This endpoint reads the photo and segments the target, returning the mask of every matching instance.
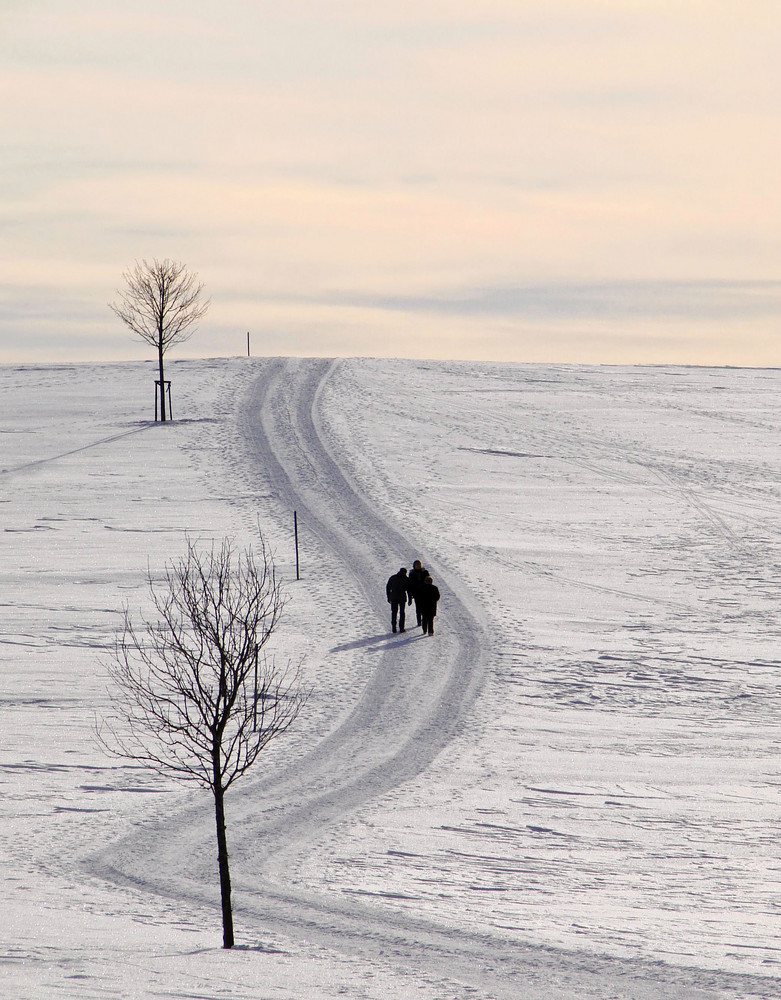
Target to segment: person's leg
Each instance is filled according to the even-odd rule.
[[[391,619],[392,631],[395,633],[397,630],[397,624],[398,602],[394,601],[391,601]]]
[[[399,632],[405,632],[405,613],[406,603],[403,599],[399,604]]]

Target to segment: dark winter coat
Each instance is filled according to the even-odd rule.
[[[423,583],[416,596],[416,606],[427,616],[432,618],[436,615],[437,609],[437,603],[440,598],[440,593],[438,588],[432,583]]]
[[[386,586],[386,594],[388,602],[406,602],[409,591],[409,581],[405,571],[401,571],[388,579]]]
[[[424,583],[426,578],[429,574],[428,570],[424,568],[417,569],[413,568],[410,572],[408,578],[408,590],[411,598],[416,598],[419,591]]]

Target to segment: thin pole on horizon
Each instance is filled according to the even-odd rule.
[[[296,581],[300,580],[299,565],[299,553],[298,530],[297,511],[294,511],[294,534],[295,542],[296,564]]]
[[[250,333],[251,332],[247,331],[247,356],[250,357]]]

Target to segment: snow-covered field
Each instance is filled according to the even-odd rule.
[[[781,372],[772,370],[595,367],[355,360],[232,359],[169,362],[175,421],[151,424],[153,365],[0,366],[0,505],[3,545],[0,653],[0,993],[10,998],[538,998],[781,997],[780,780]],[[105,663],[123,602],[137,608],[146,600],[145,577],[182,553],[186,536],[253,542],[260,525],[290,596],[275,655],[300,662],[313,693],[298,727],[229,793],[228,815],[238,947],[222,951],[212,814],[208,793],[172,784],[101,754],[93,730],[107,704]],[[384,580],[419,555],[443,594],[435,637],[390,634]],[[295,581],[293,510],[300,526],[301,580]]]

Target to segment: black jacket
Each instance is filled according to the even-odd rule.
[[[417,594],[416,600],[416,604],[420,609],[433,617],[436,615],[437,607],[437,603],[440,598],[440,593],[438,588],[432,583],[424,583],[420,588]]]
[[[408,587],[409,593],[412,598],[416,598],[419,591],[429,573],[425,568],[417,569],[413,568],[410,572],[408,578]]]
[[[409,581],[405,572],[397,573],[389,578],[386,585],[386,594],[388,602],[396,601],[397,602],[403,602],[407,600],[409,589]]]

